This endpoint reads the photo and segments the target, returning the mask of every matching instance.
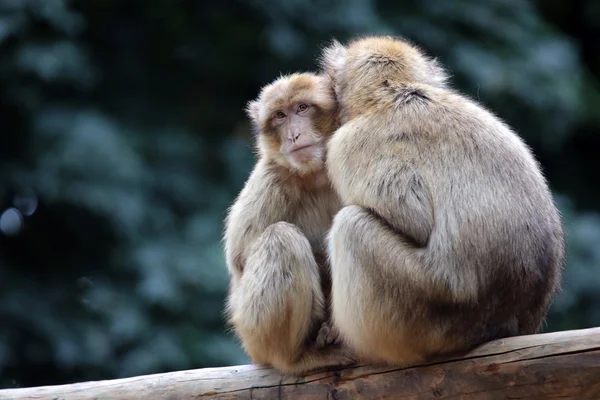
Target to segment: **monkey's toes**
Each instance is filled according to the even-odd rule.
[[[322,323],[322,325],[317,335],[316,342],[316,348],[322,348],[329,345],[335,344],[340,342],[340,334],[338,329],[333,325],[329,322]]]

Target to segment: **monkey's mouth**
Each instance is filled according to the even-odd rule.
[[[313,147],[316,146],[316,143],[311,143],[309,144],[300,145],[297,147],[295,147],[291,149],[290,153],[294,153],[298,152],[302,150],[308,149]]]
[[[311,143],[303,144],[298,144],[297,147],[290,148],[290,156],[298,163],[306,163],[311,162],[315,160],[315,158],[320,158],[321,151],[319,142],[315,142]]]

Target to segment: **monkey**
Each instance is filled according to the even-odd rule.
[[[226,312],[229,323],[252,362],[273,367],[284,373],[298,374],[325,367],[347,365],[354,361],[351,355],[336,339],[335,330],[325,323],[328,310],[327,301],[326,234],[341,203],[327,179],[324,163],[326,141],[338,126],[337,105],[330,79],[326,76],[307,72],[284,75],[262,88],[258,98],[249,102],[246,110],[256,133],[257,162],[243,188],[229,210],[225,223],[224,244],[227,268],[231,279],[226,305]]]
[[[330,75],[338,103],[341,126],[333,133],[327,145],[326,174],[344,206],[335,216],[327,238],[332,284],[331,302],[332,322],[359,362],[401,365],[412,365],[469,351],[485,342],[510,336],[532,334],[540,330],[550,306],[561,285],[565,250],[562,221],[540,166],[526,143],[504,122],[481,105],[450,87],[445,67],[416,45],[402,38],[378,36],[352,38],[345,46],[335,40],[322,49],[319,62],[321,72]]]

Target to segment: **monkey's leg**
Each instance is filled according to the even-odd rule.
[[[280,222],[267,228],[253,248],[252,253],[247,260],[243,275],[233,291],[230,302],[232,310],[232,320],[247,352],[255,363],[271,365],[283,372],[300,373],[319,368],[351,363],[352,359],[347,356],[347,350],[339,346],[332,346],[321,349],[309,344],[310,335],[325,316],[325,308],[318,267],[307,239],[298,228],[291,224]]]
[[[419,274],[418,259],[415,248],[368,210],[358,206],[346,206],[336,216],[329,234],[329,245],[332,279],[332,316],[334,324],[338,327],[343,340],[364,361],[403,363],[409,363],[421,361],[424,354],[423,350],[435,345],[433,336],[428,331],[415,333],[415,322],[419,323],[417,328],[422,328],[421,322],[426,322],[426,318],[420,318],[420,310],[416,307],[423,307],[414,298],[425,294],[420,292],[420,285],[412,285],[420,277],[415,277],[410,281],[404,279],[407,270]],[[409,313],[417,318],[407,319]]]

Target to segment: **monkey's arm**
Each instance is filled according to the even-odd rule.
[[[252,247],[259,236],[272,224],[284,220],[286,213],[286,206],[285,195],[280,184],[272,173],[260,161],[256,166],[238,197],[230,209],[225,224],[224,243],[227,267],[230,273],[237,279],[241,276],[245,262]]]
[[[417,147],[417,138],[411,137],[411,128],[398,124],[392,132],[386,125],[360,118],[337,131],[330,142],[328,157],[328,173],[347,210],[351,206],[358,206],[360,212],[340,213],[336,216],[337,225],[351,229],[353,234],[363,238],[359,246],[353,240],[350,245],[354,261],[363,257],[367,266],[379,265],[390,273],[389,278],[405,283],[408,288],[433,295],[440,300],[470,300],[477,294],[478,281],[474,270],[464,270],[458,275],[450,259],[437,249],[432,250],[431,241],[435,218],[435,210],[431,192],[421,174],[431,175],[431,169]],[[347,225],[343,220],[354,214],[361,216],[353,224]],[[335,240],[330,242],[330,256],[332,251]]]
[[[417,153],[407,134],[397,128],[397,131],[388,131],[384,128],[366,129],[377,124],[369,121],[360,121],[351,122],[340,128],[334,135],[329,144],[328,153],[328,174],[334,186],[340,195],[345,205],[358,205],[369,210],[416,247],[426,246],[434,224],[434,209],[430,194],[423,179],[415,167]]]

